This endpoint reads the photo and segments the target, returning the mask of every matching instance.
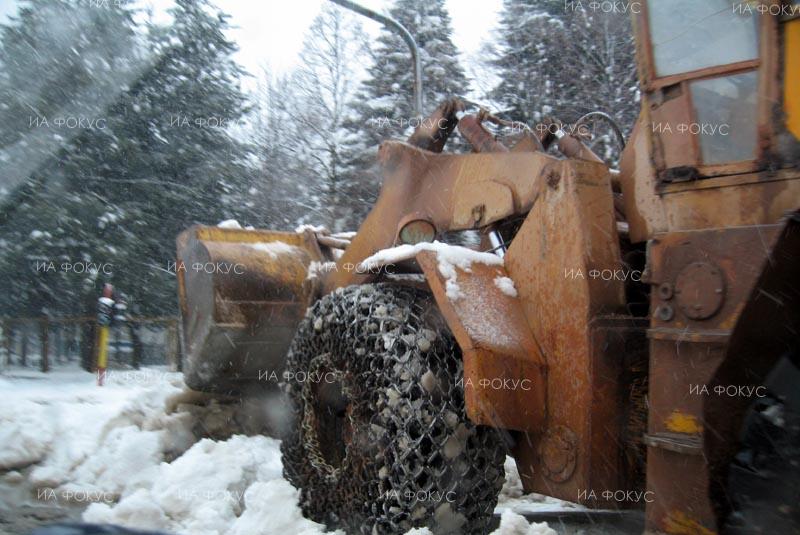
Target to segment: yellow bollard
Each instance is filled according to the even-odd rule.
[[[102,297],[98,298],[97,328],[97,372],[98,376],[97,381],[98,386],[103,386],[106,372],[108,357],[108,343],[110,326],[113,320],[113,310],[114,306],[113,291],[113,287],[110,283],[105,283],[103,289]]]
[[[97,371],[98,376],[97,381],[98,386],[103,386],[107,366],[108,348],[109,330],[109,326],[100,326],[98,332],[98,336],[97,340],[98,346]]]

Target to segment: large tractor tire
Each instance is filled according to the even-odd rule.
[[[285,386],[289,400],[292,421],[281,445],[285,477],[300,490],[300,504],[306,516],[329,527],[343,528],[349,533],[404,533],[411,528],[427,526],[434,534],[487,533],[503,478],[504,444],[497,430],[472,424],[465,415],[461,354],[429,293],[408,287],[380,284],[342,288],[316,302],[301,323],[289,353]]]

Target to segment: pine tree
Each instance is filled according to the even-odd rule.
[[[372,60],[368,77],[363,83],[357,102],[360,133],[366,134],[367,146],[374,148],[383,140],[393,137],[402,137],[410,132],[409,123],[416,118],[413,108],[413,65],[407,45],[397,33],[384,28],[371,54]],[[443,0],[397,0],[389,14],[404,25],[415,39],[420,50],[424,85],[424,115],[431,112],[446,98],[463,95],[468,91],[468,85],[463,69],[459,63],[458,52],[451,39],[452,32],[451,21]]]
[[[172,12],[175,21],[163,32],[154,32],[152,48],[159,58],[109,110],[109,122],[115,136],[103,137],[104,132],[96,132],[86,143],[87,151],[70,159],[74,187],[105,192],[106,210],[100,217],[111,220],[100,236],[103,243],[121,244],[112,255],[119,270],[114,276],[120,286],[137,289],[134,305],[144,314],[162,314],[175,311],[176,291],[174,274],[164,272],[175,255],[175,236],[193,223],[215,223],[228,218],[243,218],[247,209],[241,202],[247,195],[253,179],[246,165],[252,149],[233,139],[226,130],[246,113],[246,99],[237,86],[241,70],[231,58],[236,46],[226,38],[227,16],[211,14],[206,0],[178,0]],[[80,171],[90,166],[96,170],[92,177]]]
[[[378,144],[387,139],[405,139],[413,130],[417,117],[413,108],[414,70],[411,56],[406,44],[396,32],[384,28],[370,54],[371,58],[367,79],[363,81],[354,101],[352,115],[344,126],[352,133],[343,157],[353,174],[351,197],[358,201],[350,219],[359,224],[367,214],[377,195],[380,185],[376,160]],[[423,116],[431,113],[444,99],[467,94],[469,84],[459,61],[458,52],[451,39],[452,31],[451,20],[443,0],[396,0],[389,14],[407,28],[418,45],[423,74],[424,100]]]
[[[564,23],[558,18],[549,14],[535,2],[515,0],[504,0],[500,21],[500,42],[497,57],[491,62],[498,70],[500,82],[491,92],[490,97],[503,106],[502,112],[514,120],[532,124],[541,118],[543,111],[546,115],[557,101],[564,88],[559,86],[557,56],[563,52],[557,45],[564,32]]]
[[[83,198],[68,189],[64,172],[70,144],[78,144],[88,128],[97,128],[105,106],[116,98],[140,69],[131,11],[121,5],[98,8],[74,1],[27,0],[8,24],[3,26],[0,44],[5,59],[0,80],[0,160],[3,166],[3,196],[0,200],[0,276],[3,286],[0,292],[0,308],[5,314],[22,315],[54,314],[68,310],[74,313],[82,308],[81,295],[91,291],[97,277],[96,270],[86,274],[84,262],[92,262],[92,240],[84,230],[93,228],[82,223],[79,206],[89,212],[97,198]],[[66,264],[78,266],[78,273]]]
[[[555,0],[540,2],[529,0],[504,0],[500,24],[500,39],[498,53],[492,62],[501,79],[490,95],[510,118],[532,124],[552,115],[565,123],[574,121],[587,112],[598,110],[609,113],[628,133],[638,113],[638,91],[634,53],[634,43],[628,14],[583,8],[567,9],[563,3]]]
[[[10,23],[0,26],[0,43],[4,52],[0,80],[0,146],[6,159],[15,154],[9,149],[23,139],[26,145],[32,145],[31,137],[37,126],[63,118],[80,115],[87,116],[99,110],[120,92],[120,87],[131,74],[132,63],[129,55],[134,43],[132,11],[120,5],[98,8],[73,0],[23,0],[16,16],[11,17]],[[47,138],[59,140],[67,136],[57,134],[52,123]],[[34,145],[26,154],[34,154],[39,147]],[[7,172],[30,167],[16,165]],[[41,157],[33,163],[43,163]]]
[[[243,202],[252,184],[252,175],[246,164],[252,157],[251,148],[232,139],[226,128],[246,112],[245,98],[237,86],[240,70],[230,58],[236,47],[223,36],[227,25],[225,16],[212,13],[204,0],[178,0],[172,13],[174,22],[166,29],[151,27],[146,49],[151,53],[149,62],[136,78],[120,83],[122,91],[94,117],[103,120],[103,127],[84,129],[71,139],[64,140],[56,155],[37,171],[45,188],[26,197],[22,207],[2,226],[3,239],[12,238],[18,247],[4,255],[2,265],[19,269],[34,261],[64,263],[89,262],[108,267],[113,273],[66,273],[58,268],[55,273],[34,273],[20,285],[29,294],[20,301],[34,314],[91,312],[100,282],[110,281],[133,298],[133,313],[155,315],[176,313],[175,274],[166,272],[175,255],[175,235],[194,222],[215,223],[222,219],[246,214]],[[12,296],[3,305],[9,307],[21,302]],[[123,53],[131,57],[131,48]]]

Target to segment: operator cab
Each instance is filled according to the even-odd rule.
[[[800,5],[789,6],[766,2],[736,2],[729,0],[662,0],[646,2],[636,21],[641,52],[639,56],[640,77],[651,122],[647,129],[651,139],[657,181],[660,186],[676,182],[757,172],[791,166],[791,158],[777,150],[778,140],[793,142],[795,151],[799,132],[797,111],[790,115],[790,102],[797,101],[797,87],[787,81],[785,95],[780,94],[779,76],[791,75],[791,69],[797,70],[797,58],[781,57],[778,40],[797,33],[796,13],[800,11]],[[792,29],[787,23],[785,33],[778,26],[792,18]]]

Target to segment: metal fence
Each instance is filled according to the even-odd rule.
[[[46,372],[54,368],[79,366],[91,371],[94,367],[97,352],[96,343],[96,319],[92,317],[68,317],[64,318],[0,318],[2,333],[0,337],[0,369],[36,369]],[[132,318],[111,327],[108,350],[108,368],[113,369],[137,368],[147,365],[167,365],[174,370],[180,369],[181,351],[179,319],[172,317]]]

